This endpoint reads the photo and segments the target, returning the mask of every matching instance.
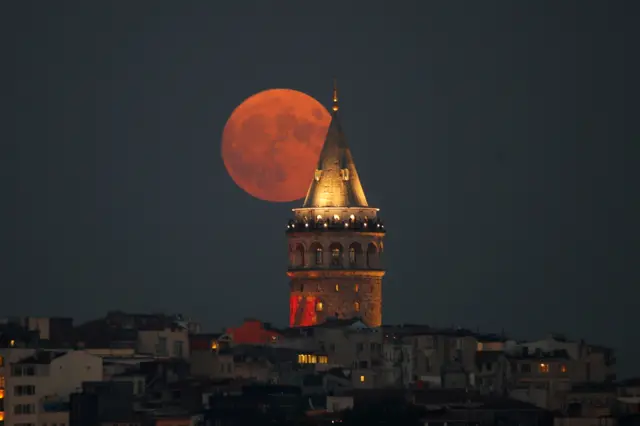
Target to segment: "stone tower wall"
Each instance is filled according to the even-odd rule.
[[[346,230],[335,232],[297,232],[288,234],[289,250],[289,265],[288,274],[291,279],[290,286],[290,326],[307,326],[323,322],[329,317],[348,318],[359,317],[370,326],[380,326],[382,321],[382,295],[383,259],[384,247],[383,243],[384,233],[376,232],[359,232]]]

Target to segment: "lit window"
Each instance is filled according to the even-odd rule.
[[[355,265],[356,263],[356,252],[355,248],[351,247],[349,250],[349,261],[351,265]]]
[[[212,350],[217,350],[218,348],[218,342],[214,340],[212,341],[210,346]]]
[[[549,371],[549,365],[544,363],[541,363],[539,367],[539,371],[542,373],[548,373]]]
[[[316,305],[316,311],[318,312],[322,312],[323,310],[323,303],[320,301],[318,301]]]
[[[15,340],[11,339],[9,345],[10,343],[10,347],[14,347],[15,345]]]
[[[339,221],[340,219],[339,215],[334,215],[333,218],[335,221]]]
[[[0,357],[0,367],[3,367],[4,365],[4,359],[1,355]]]
[[[335,266],[341,266],[342,262],[341,256],[342,254],[340,249],[338,248],[333,248],[332,251],[332,265]]]
[[[356,312],[359,312],[360,310],[360,303],[356,301],[354,304],[354,308]]]
[[[2,411],[0,411],[0,421],[4,421],[4,412]]]
[[[316,250],[316,265],[322,265],[323,261],[323,252],[322,248],[318,247]]]
[[[365,382],[365,377],[366,376],[362,375],[360,377],[360,382]]]
[[[326,356],[319,356],[318,359],[319,363],[322,364],[328,364],[328,357]]]
[[[561,365],[561,371],[562,373],[566,373],[567,371],[567,366],[565,365]]]
[[[322,217],[321,215],[317,215],[316,219],[319,221],[323,218]]]
[[[339,284],[336,284],[335,286],[335,290],[337,293],[340,289]]]
[[[355,283],[354,290],[356,293],[359,292],[359,286],[360,285],[356,284]]]
[[[477,351],[483,351],[483,346],[484,346],[482,342],[477,342]]]
[[[4,389],[0,389],[0,399],[4,399],[5,394],[3,393],[5,393]]]
[[[323,358],[315,355],[307,354],[299,354],[298,357],[298,363],[301,364],[314,364],[318,363],[319,359],[319,358]],[[319,361],[322,363],[322,360]]]

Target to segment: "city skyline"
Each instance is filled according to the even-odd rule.
[[[326,104],[328,80],[336,74],[339,78],[345,127],[370,204],[383,207],[385,221],[393,231],[386,240],[385,322],[469,327],[527,337],[559,331],[618,349],[621,375],[632,375],[640,347],[625,328],[634,310],[638,273],[632,262],[638,239],[632,123],[630,100],[638,85],[630,77],[639,68],[629,41],[635,39],[629,3],[586,2],[579,9],[574,5],[514,4],[504,8],[492,3],[465,6],[407,3],[405,8],[372,1],[366,9],[346,5],[339,12],[302,5],[286,10],[254,3],[250,13],[236,5],[155,3],[152,12],[144,4],[8,5],[7,15],[15,18],[2,27],[3,41],[12,40],[1,75],[6,91],[2,104],[4,121],[3,188],[11,207],[2,210],[1,276],[6,314],[94,318],[108,310],[184,312],[202,321],[208,329],[218,329],[251,316],[283,325],[288,321],[287,253],[283,228],[298,202],[274,204],[254,200],[232,184],[220,157],[220,138],[225,121],[243,99],[266,88],[285,87],[301,90]]]

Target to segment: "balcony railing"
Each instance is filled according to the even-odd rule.
[[[382,221],[378,219],[368,219],[364,220],[356,219],[354,220],[341,221],[339,220],[290,220],[287,225],[287,232],[308,232],[329,231],[333,232],[342,231],[373,232],[386,233],[385,227]]]

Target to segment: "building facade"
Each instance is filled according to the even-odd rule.
[[[313,179],[302,208],[293,209],[294,217],[287,225],[287,236],[289,249],[290,305],[290,326],[309,326],[324,322],[331,317],[342,319],[361,318],[363,322],[372,327],[380,326],[382,321],[382,279],[385,273],[382,265],[383,241],[385,229],[378,215],[379,209],[369,206],[358,175],[353,158],[340,124],[337,90],[334,86],[332,118]]]
[[[68,401],[70,395],[80,389],[84,381],[99,381],[103,379],[103,363],[101,358],[82,351],[69,350],[60,352],[52,351],[35,351],[18,361],[10,353],[7,359],[15,359],[8,366],[5,362],[3,399],[4,409],[4,426],[31,425],[40,425],[57,418],[55,424],[65,424],[69,422],[58,420],[68,418],[68,411],[60,410],[54,408]]]

